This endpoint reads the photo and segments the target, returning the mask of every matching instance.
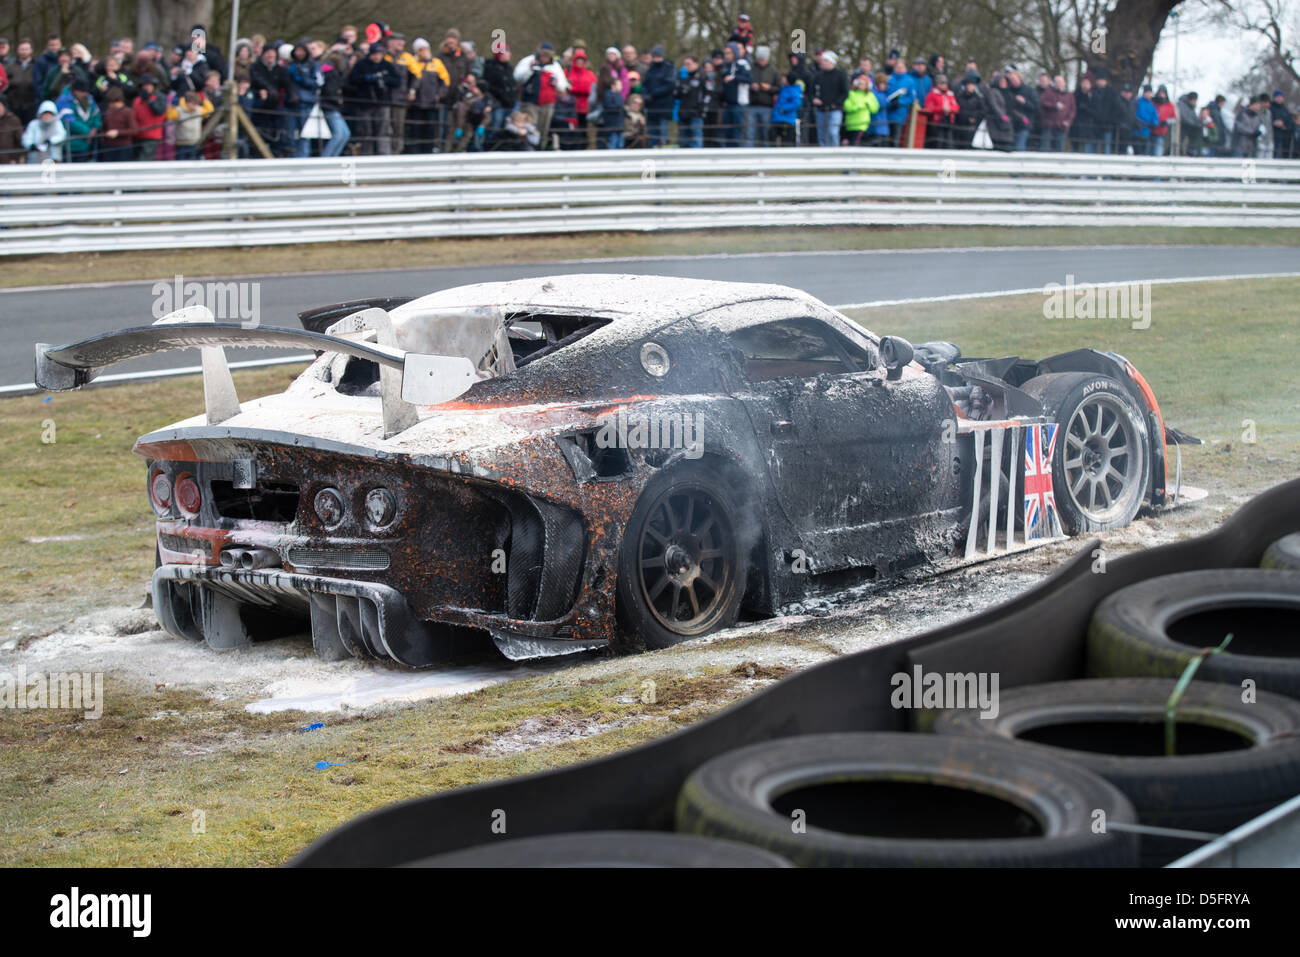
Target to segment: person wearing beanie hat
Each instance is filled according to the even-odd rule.
[[[665,57],[664,47],[659,43],[651,48],[649,65],[644,72],[642,80],[642,94],[645,104],[645,113],[650,147],[667,146],[669,125],[675,102],[677,79],[674,64]]]
[[[139,161],[153,161],[163,137],[165,117],[168,105],[166,96],[158,90],[157,78],[151,73],[147,72],[139,75],[135,81],[137,94],[132,103],[132,110],[135,121],[135,158]]]
[[[391,109],[395,90],[407,88],[397,66],[386,56],[387,50],[385,41],[381,39],[370,43],[366,56],[355,63],[348,77],[347,86],[351,89],[354,111],[348,122],[355,130],[363,155],[390,155],[392,151]]]
[[[611,45],[604,52],[604,61],[597,73],[601,89],[597,96],[603,96],[604,88],[611,83],[617,84],[621,96],[624,102],[631,91],[628,79],[628,68],[618,48]]]
[[[919,55],[913,57],[909,78],[913,86],[915,99],[918,105],[922,107],[933,85],[933,81],[928,69],[928,62],[925,57]]]
[[[744,147],[768,146],[772,109],[781,87],[779,72],[771,60],[771,48],[766,45],[758,45],[755,50],[751,73],[749,104],[745,109]]]
[[[1157,107],[1153,100],[1153,88],[1148,84],[1143,84],[1140,97],[1135,100],[1135,123],[1132,128],[1133,134],[1137,139],[1134,151],[1136,155],[1158,156],[1156,142],[1158,138],[1154,131],[1159,121],[1159,115]]]
[[[555,142],[549,133],[557,99],[569,90],[569,80],[555,58],[553,44],[547,40],[538,45],[536,52],[522,58],[515,67],[514,78],[519,87],[519,97],[521,109],[538,131],[541,139],[540,149],[549,149]]]
[[[814,72],[810,92],[816,125],[818,145],[824,147],[839,147],[844,105],[849,92],[849,84],[846,72],[838,67],[839,56],[832,50],[823,50],[818,62],[819,68]]]
[[[925,135],[925,148],[930,149],[953,149],[958,143],[957,135],[960,112],[960,105],[954,93],[950,90],[946,74],[938,73],[933,78],[933,85],[924,102],[923,107],[928,119]]]
[[[981,78],[977,71],[969,70],[960,79],[955,95],[958,107],[956,119],[956,131],[953,138],[955,147],[965,149],[975,148],[974,137],[981,123],[985,123],[985,129],[987,133],[990,110],[988,100],[981,86]],[[991,146],[991,133],[988,140],[981,142],[981,148]]]
[[[68,134],[68,152],[71,162],[88,162],[95,158],[95,138],[102,127],[102,113],[90,94],[90,85],[84,77],[77,76],[56,102],[59,118]]]

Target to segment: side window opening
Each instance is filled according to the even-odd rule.
[[[744,355],[746,376],[750,382],[762,382],[795,377],[809,377],[825,374],[847,374],[870,370],[876,365],[868,352],[819,320],[805,318],[773,322],[740,330],[731,335],[731,341]]]
[[[517,368],[536,361],[574,343],[607,324],[608,319],[585,316],[577,316],[520,312],[507,317],[507,332]]]

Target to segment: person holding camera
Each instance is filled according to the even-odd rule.
[[[357,102],[355,116],[362,155],[389,155],[391,151],[390,115],[393,93],[402,83],[396,66],[385,58],[385,48],[382,42],[370,43],[367,56],[354,66],[349,77],[349,86]]]

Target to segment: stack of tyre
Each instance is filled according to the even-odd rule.
[[[1300,793],[1300,537],[1297,533],[1272,544],[1258,569],[1208,570],[1156,577],[1116,591],[1094,610],[1087,647],[1087,679],[1019,687],[1001,694],[995,718],[967,708],[939,713],[928,733],[844,733],[779,738],[719,755],[688,776],[675,811],[678,832],[591,832],[507,841],[421,861],[433,866],[1130,866],[1159,866],[1197,847],[1194,836],[1219,835]],[[1175,754],[1166,757],[1166,710],[1178,678],[1198,655],[1202,663],[1174,710]],[[1230,633],[1227,650],[1208,655]]]

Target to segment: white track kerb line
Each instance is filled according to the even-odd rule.
[[[841,311],[871,308],[1039,294],[1044,292],[1043,286],[1036,287],[885,300],[878,300],[835,305],[831,307]],[[1181,277],[1144,280],[1140,279],[1093,283],[1077,283],[1096,289],[1125,287],[1137,283],[1160,285],[1221,281],[1284,278],[1300,278],[1300,272],[1268,273]],[[202,373],[201,365],[176,368],[104,375],[96,378],[93,383],[103,383],[160,378]],[[314,360],[315,355],[298,355],[286,357],[236,362],[229,363],[231,369],[253,368],[307,362]],[[13,394],[39,391],[33,383],[0,386],[0,394]]]

